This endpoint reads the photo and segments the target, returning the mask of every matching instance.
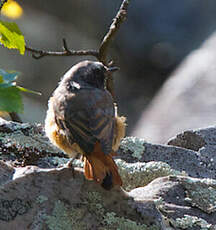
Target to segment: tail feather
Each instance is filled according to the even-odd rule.
[[[110,190],[113,186],[117,185],[121,186],[122,185],[122,181],[120,176],[118,172],[118,168],[113,159],[112,156],[115,153],[105,154],[103,153],[101,149],[99,144],[96,144],[94,151],[90,154],[89,155],[85,155],[84,162],[84,167],[85,175],[86,179],[91,180],[95,180],[96,182],[101,184],[104,188]]]
[[[84,174],[87,180],[93,180],[93,170],[91,165],[87,159],[88,158],[84,157]]]

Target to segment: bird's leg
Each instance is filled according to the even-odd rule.
[[[67,162],[65,166],[68,168],[73,168],[73,163],[76,158],[78,154],[76,156],[72,158]]]
[[[71,158],[65,165],[65,167],[70,169],[72,172],[72,176],[75,177],[75,172],[73,164],[74,161],[78,155],[78,152],[75,157]]]

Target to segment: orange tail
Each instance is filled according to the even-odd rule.
[[[90,180],[94,180],[102,185],[102,187],[108,190],[112,188],[113,186],[117,185],[121,186],[122,185],[122,181],[120,176],[118,172],[118,168],[113,159],[112,156],[115,153],[108,154],[104,154],[101,149],[99,143],[97,143],[94,150],[91,154],[87,155],[85,155],[84,160],[84,172],[86,179]]]

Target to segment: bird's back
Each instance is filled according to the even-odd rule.
[[[53,102],[53,106],[56,119],[59,124],[69,138],[71,142],[76,142],[80,146],[83,151],[87,153],[92,151],[96,142],[99,141],[102,147],[103,152],[107,154],[111,152],[114,132],[114,124],[115,126],[114,117],[115,115],[113,101],[110,93],[106,90],[90,87],[85,87],[78,89],[73,89],[75,90],[64,88],[63,90],[61,85],[54,93],[53,97],[57,99]]]

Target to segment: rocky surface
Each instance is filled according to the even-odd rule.
[[[116,188],[111,191],[106,191],[94,182],[85,180],[81,167],[83,162],[76,160],[74,171],[64,165],[69,159],[57,149],[52,146],[44,135],[43,129],[40,125],[22,124],[7,121],[0,119],[0,229],[19,230],[27,229],[34,230],[67,230],[71,229],[80,230],[88,229],[113,230],[170,229],[211,229],[216,229],[216,184],[215,165],[216,131],[215,127],[199,130],[188,131],[178,135],[168,142],[169,145],[154,145],[134,137],[127,137],[122,141],[116,161],[124,183],[123,189]]]

